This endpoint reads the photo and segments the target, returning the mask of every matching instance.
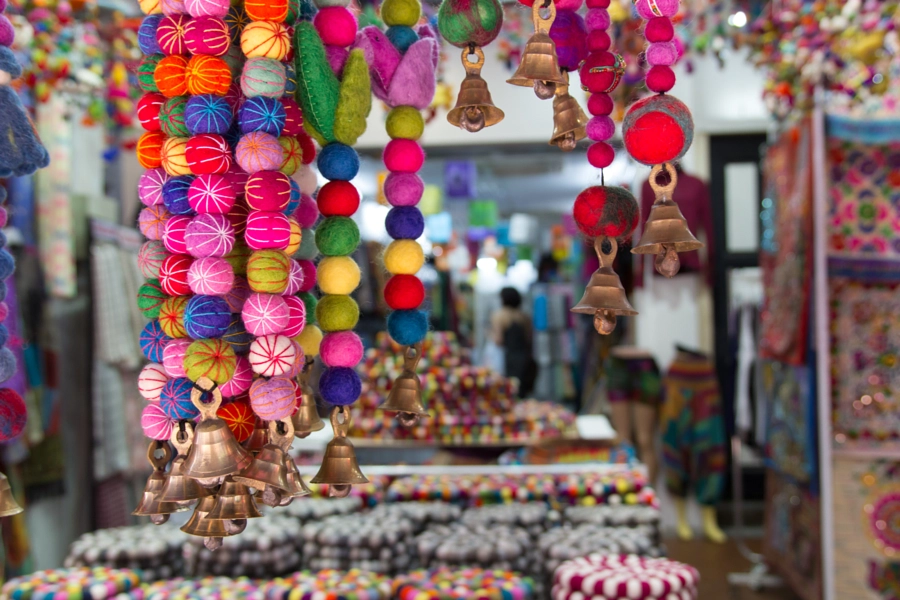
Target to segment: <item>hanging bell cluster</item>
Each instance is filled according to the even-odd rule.
[[[639,242],[631,251],[636,254],[655,254],[655,268],[660,274],[670,278],[677,274],[680,269],[679,253],[700,249],[704,246],[692,233],[679,207],[673,200],[673,195],[677,182],[677,173],[670,163],[653,166],[648,180],[655,195],[655,201],[652,207]],[[665,184],[659,184],[658,177],[667,174],[669,181]]]
[[[586,137],[586,126],[589,120],[575,98],[569,94],[568,73],[563,73],[566,83],[556,87],[556,93],[553,103],[553,113],[554,131],[548,144],[556,146],[564,151],[570,151],[575,149],[577,142]]]
[[[594,326],[598,333],[608,335],[615,330],[618,315],[631,316],[638,314],[628,300],[620,279],[613,269],[612,265],[616,257],[618,245],[615,239],[603,236],[595,239],[594,248],[599,260],[600,266],[593,274],[579,303],[570,312],[593,315]]]
[[[140,502],[132,514],[138,516],[149,516],[153,523],[159,525],[168,521],[170,514],[188,510],[188,505],[163,500],[163,493],[167,478],[165,469],[172,457],[172,451],[168,444],[156,441],[151,443],[148,449],[148,460],[154,469],[147,481]]]
[[[313,360],[309,359],[297,380],[301,396],[301,400],[297,411],[291,418],[295,436],[299,438],[305,438],[314,432],[322,430],[325,426],[324,420],[319,416],[314,393],[309,383],[310,367]]]
[[[19,505],[14,496],[7,477],[4,473],[0,473],[0,517],[6,517],[15,515],[23,512],[23,508]]]
[[[537,97],[541,99],[548,99],[554,96],[558,86],[567,85],[567,80],[560,69],[556,52],[556,46],[549,34],[550,29],[556,17],[556,8],[552,0],[548,0],[542,4],[536,0],[532,8],[532,13],[535,32],[528,41],[515,74],[506,82],[514,85],[533,88]],[[543,18],[539,12],[545,8],[549,13],[547,18]]]
[[[461,85],[455,107],[448,112],[447,119],[451,124],[469,132],[478,132],[484,128],[497,124],[504,119],[504,112],[493,104],[490,92],[486,83],[480,74],[485,61],[484,54],[481,48],[473,45],[462,51],[462,62],[466,71],[466,76]],[[468,59],[473,55],[477,57],[476,62],[472,62]]]
[[[248,467],[238,475],[234,476],[234,481],[261,492],[262,503],[272,507],[281,505],[284,497],[291,498],[290,493],[291,487],[288,480],[287,452],[284,450],[289,447],[294,436],[293,426],[290,419],[286,419],[279,421],[269,421],[269,441],[259,452]]]
[[[410,427],[416,424],[420,418],[428,415],[423,403],[421,382],[416,372],[417,366],[422,354],[422,343],[411,346],[407,346],[404,350],[404,366],[402,372],[393,383],[386,402],[380,406],[383,411],[397,412],[397,418],[405,427]]]
[[[358,464],[353,445],[347,438],[350,420],[349,410],[344,406],[334,407],[331,416],[331,421],[334,432],[334,437],[327,445],[320,469],[311,482],[315,484],[324,484],[329,486],[329,495],[336,497],[344,497],[348,495],[352,485],[368,483],[368,479],[363,475]]]

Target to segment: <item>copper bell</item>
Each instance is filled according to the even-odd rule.
[[[256,418],[254,430],[249,438],[243,442],[243,447],[254,456],[268,443],[268,427],[265,421],[258,418]]]
[[[285,453],[285,466],[287,470],[287,478],[289,486],[288,492],[291,498],[305,496],[311,494],[311,490],[308,488],[299,472],[295,462],[291,456]]]
[[[674,190],[677,184],[677,173],[670,163],[653,166],[649,179],[649,182],[656,198],[652,206],[639,243],[631,251],[636,254],[656,254],[655,267],[660,274],[670,278],[677,274],[680,268],[679,252],[687,252],[702,248],[703,244],[693,235],[679,207],[672,199]],[[660,185],[656,179],[664,171],[668,174],[670,181],[665,185]]]
[[[289,490],[290,486],[287,479],[287,469],[285,465],[285,454],[284,447],[289,447],[294,435],[293,429],[290,419],[285,419],[278,421],[269,421],[269,442],[240,474],[234,476],[234,481],[261,491],[263,503],[273,507],[279,505],[283,495],[279,492]],[[285,427],[285,433],[279,432],[279,424]]]
[[[362,474],[357,461],[353,445],[346,437],[350,421],[349,410],[344,406],[334,408],[331,415],[331,421],[334,432],[334,437],[327,445],[319,471],[310,482],[314,484],[326,484],[330,486],[329,495],[336,497],[345,497],[349,495],[352,484],[368,483],[368,479]],[[343,418],[343,422],[339,422],[339,413]]]
[[[166,479],[165,468],[172,456],[172,451],[167,443],[155,441],[148,446],[148,460],[154,469],[147,481],[139,504],[131,514],[137,516],[149,516],[153,524],[160,525],[168,521],[169,514],[185,510],[189,507],[172,502],[162,501],[162,494]],[[158,457],[156,453],[162,450],[162,456]]]
[[[162,491],[161,500],[171,502],[187,505],[207,495],[198,482],[185,474],[185,466],[193,435],[193,425],[189,422],[181,421],[178,426],[173,428],[171,443],[175,447],[177,454],[172,464]]]
[[[314,393],[308,382],[310,365],[312,361],[308,360],[303,371],[298,379],[298,383],[301,393],[301,401],[297,411],[291,418],[294,430],[295,436],[299,438],[305,438],[311,433],[323,429],[325,425],[318,412]]]
[[[251,463],[252,457],[236,440],[230,429],[225,422],[217,417],[217,411],[222,401],[221,392],[209,378],[201,377],[197,381],[191,395],[192,403],[200,410],[201,420],[196,427],[193,443],[189,452],[185,466],[185,474],[197,480],[204,488],[219,485],[226,476],[240,472]],[[210,390],[214,399],[208,403],[201,402],[202,390]]]
[[[262,517],[247,487],[237,482],[231,477],[226,477],[217,494],[215,505],[205,518],[212,520],[224,521],[224,528],[231,534],[238,534],[246,528],[247,520]]]
[[[410,427],[416,424],[420,417],[429,415],[424,407],[422,399],[422,388],[416,369],[422,353],[422,343],[411,346],[406,346],[404,352],[404,367],[402,372],[393,383],[387,399],[380,407],[384,411],[397,412],[397,418],[405,427]]]
[[[237,534],[228,532],[225,526],[224,521],[209,519],[208,515],[216,506],[216,496],[210,495],[201,499],[197,504],[189,520],[180,528],[185,534],[204,538],[204,545],[213,552],[222,546],[222,538]]]
[[[609,335],[615,328],[618,315],[632,316],[638,314],[629,302],[619,277],[615,272],[612,267],[617,251],[617,243],[615,239],[603,236],[595,239],[594,245],[600,264],[599,268],[593,273],[582,298],[576,306],[572,308],[570,312],[593,315],[595,328],[600,334]]]
[[[24,509],[17,503],[10,486],[7,476],[0,472],[0,517],[7,517],[22,513]]]
[[[461,85],[455,107],[448,112],[447,119],[451,124],[469,132],[477,132],[502,121],[505,115],[503,111],[494,105],[486,83],[480,74],[485,60],[482,49],[476,46],[472,46],[462,51],[462,61],[467,74]],[[469,56],[473,54],[477,56],[477,61],[473,63],[469,61]]]
[[[532,7],[535,32],[528,41],[524,50],[517,72],[506,82],[515,85],[534,88],[535,93],[539,99],[548,99],[554,96],[556,87],[568,83],[559,67],[555,44],[549,35],[549,31],[556,17],[556,8],[552,0],[544,7],[539,1],[535,1]],[[548,8],[549,15],[547,19],[542,18],[540,14],[541,8]]]
[[[575,149],[577,142],[586,137],[586,126],[588,122],[588,118],[574,97],[569,94],[568,73],[564,74],[567,83],[556,87],[556,96],[553,102],[554,117],[553,115],[554,131],[548,144],[556,146],[564,151],[570,151]]]

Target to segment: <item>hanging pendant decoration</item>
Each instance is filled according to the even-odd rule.
[[[326,447],[320,469],[310,482],[314,484],[325,484],[329,486],[329,495],[336,497],[346,497],[350,492],[352,485],[368,483],[368,479],[362,474],[357,461],[353,445],[347,438],[350,421],[350,413],[346,406],[336,406],[331,412],[331,422],[334,433],[334,437]]]
[[[513,85],[533,88],[536,96],[541,99],[548,99],[554,96],[557,86],[567,84],[567,80],[561,72],[557,57],[555,44],[549,33],[556,17],[556,7],[552,0],[547,0],[542,4],[535,2],[532,8],[532,16],[535,32],[528,41],[515,74],[506,82]],[[547,17],[541,16],[541,10],[547,10]]]
[[[427,416],[422,397],[422,388],[417,371],[417,366],[422,354],[423,343],[418,343],[404,348],[404,365],[402,373],[394,380],[387,399],[381,407],[382,410],[398,413],[397,417],[401,424],[410,427],[416,424],[421,417]]]
[[[170,514],[188,509],[188,507],[174,502],[162,501],[163,491],[166,481],[166,473],[165,469],[172,457],[172,450],[166,443],[154,441],[149,445],[147,454],[148,462],[152,465],[153,470],[146,483],[141,500],[132,514],[136,516],[149,516],[153,524],[160,525],[168,521]]]
[[[454,108],[449,111],[447,117],[448,122],[466,131],[474,133],[500,122],[505,116],[503,111],[494,105],[486,83],[480,74],[484,64],[484,54],[481,48],[473,45],[470,50],[464,48],[461,58],[466,72],[466,76],[460,86],[457,102]],[[476,56],[476,61],[472,61],[470,56]]]
[[[594,326],[599,334],[608,335],[614,331],[617,321],[617,316],[631,316],[639,314],[631,305],[627,298],[619,277],[612,268],[617,252],[618,245],[615,239],[604,236],[595,239],[594,248],[599,260],[599,267],[592,276],[582,298],[576,306],[572,308],[570,312],[593,315],[594,319]]]
[[[556,95],[553,102],[553,113],[554,129],[549,144],[556,146],[561,150],[566,151],[574,150],[578,142],[586,137],[586,126],[589,120],[578,103],[568,92],[569,87],[568,83],[569,75],[565,71],[566,84],[556,86]]]

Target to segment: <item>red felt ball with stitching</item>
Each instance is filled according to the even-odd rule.
[[[327,183],[320,189],[317,195],[316,200],[319,211],[322,215],[327,217],[336,216],[344,216],[348,217],[354,214],[358,208],[360,203],[360,198],[359,193],[353,184],[348,181],[335,180]]]
[[[622,133],[626,150],[638,162],[650,166],[674,161],[682,158],[689,148],[693,139],[693,121],[689,110],[679,99],[666,95],[654,95],[634,103],[629,109],[623,122]]]
[[[605,93],[598,93],[596,94],[591,94],[587,103],[588,110],[592,116],[606,116],[612,113],[614,106],[614,102],[611,96]]]
[[[615,151],[611,145],[606,142],[598,142],[593,144],[588,148],[587,155],[588,161],[593,167],[602,169],[611,165],[615,157]]]
[[[170,296],[184,296],[190,294],[191,292],[188,280],[188,273],[193,261],[192,257],[182,254],[172,254],[165,258],[160,267],[159,275],[160,285],[164,293]]]
[[[418,308],[424,300],[425,292],[422,282],[414,275],[405,275],[401,274],[392,276],[385,285],[384,292],[384,298],[389,307],[394,310],[412,310]]]
[[[316,147],[314,142],[310,136],[304,131],[303,131],[297,135],[296,138],[301,144],[303,158],[302,162],[307,165],[312,163],[316,156]]]
[[[25,427],[27,419],[27,409],[24,401],[19,394],[8,388],[0,389],[0,442],[6,442],[20,435]]]
[[[632,232],[637,225],[640,213],[637,203],[633,195],[624,188],[616,186],[593,186],[582,191],[575,200],[573,211],[573,217],[580,231],[588,237],[606,236],[616,238],[626,236]]]
[[[609,50],[611,43],[611,39],[608,33],[604,30],[594,30],[588,34],[587,45],[589,52],[597,52]]]
[[[648,89],[657,93],[666,93],[674,87],[676,80],[675,74],[671,67],[663,65],[657,65],[650,68],[646,75],[645,81]]]
[[[161,126],[159,116],[160,110],[166,99],[162,94],[156,93],[147,93],[142,96],[137,104],[137,117],[143,128],[147,131],[161,131]]]
[[[222,174],[228,171],[232,164],[232,156],[230,147],[222,136],[214,134],[201,134],[190,138],[186,145],[185,157],[191,170],[195,175],[210,174]]]
[[[617,73],[616,66],[621,63],[616,55],[607,51],[592,52],[582,64],[579,71],[582,86],[592,93],[607,93],[612,91],[618,83],[621,77],[621,73]]]
[[[417,141],[409,139],[393,139],[385,147],[383,155],[383,160],[386,167],[390,172],[414,173],[420,170],[425,160],[425,156],[424,151]]]
[[[667,17],[654,17],[647,22],[644,35],[648,42],[667,42],[672,40],[674,36],[674,28],[671,20]]]

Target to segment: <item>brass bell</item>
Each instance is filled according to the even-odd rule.
[[[556,16],[556,7],[551,0],[546,8],[549,12],[549,16],[545,19],[541,17],[540,12],[543,8],[541,2],[535,0],[532,10],[535,32],[528,41],[515,74],[506,82],[515,85],[534,88],[535,93],[539,99],[548,99],[554,96],[556,87],[567,83],[559,67],[555,44],[548,34]]]
[[[292,457],[286,453],[285,456],[285,466],[287,470],[287,478],[289,486],[288,492],[290,498],[305,496],[311,494],[311,490],[306,485]]]
[[[594,315],[594,327],[600,334],[609,335],[615,328],[618,315],[632,316],[638,314],[629,302],[627,298],[619,277],[615,272],[612,267],[617,251],[617,241],[613,238],[603,236],[595,239],[594,245],[600,264],[599,268],[593,273],[582,298],[576,306],[572,308],[571,312]]]
[[[310,482],[314,484],[326,484],[330,486],[329,495],[336,497],[345,497],[349,495],[352,484],[368,483],[368,479],[362,474],[357,461],[353,444],[346,438],[350,420],[349,411],[346,407],[340,406],[333,409],[331,416],[331,421],[335,436],[327,445],[319,471]],[[339,419],[339,413],[344,418],[342,423]]]
[[[588,122],[588,118],[574,97],[569,94],[568,76],[566,72],[565,76],[567,83],[556,87],[556,96],[553,102],[554,117],[553,115],[554,129],[549,145],[554,145],[564,151],[573,151],[579,140],[586,138],[586,126]]]
[[[193,425],[189,422],[181,421],[178,427],[173,428],[171,443],[175,447],[177,454],[171,466],[162,491],[161,501],[172,502],[188,505],[207,495],[198,482],[185,474],[185,466],[193,435]]]
[[[197,382],[191,396],[192,403],[200,410],[201,420],[196,427],[193,441],[185,465],[185,475],[195,479],[204,487],[219,485],[226,476],[240,472],[252,462],[252,456],[237,442],[227,424],[215,415],[222,401],[221,392],[209,378],[201,377]],[[201,401],[201,389],[210,390],[214,399],[207,404]]]
[[[668,163],[652,167],[649,182],[656,197],[645,225],[640,241],[631,251],[636,254],[656,254],[655,267],[660,274],[670,278],[677,274],[680,268],[679,252],[686,252],[702,248],[703,244],[692,233],[679,207],[672,199],[673,193],[677,183],[677,171]],[[656,178],[664,171],[669,175],[669,183],[661,186]]]
[[[254,429],[250,437],[243,442],[243,447],[254,456],[268,443],[268,427],[266,423],[257,417]]]
[[[467,74],[461,84],[455,107],[448,112],[447,119],[451,124],[469,132],[477,132],[502,121],[505,115],[503,111],[494,105],[487,84],[480,74],[485,60],[483,52],[480,47],[472,46],[463,50],[462,55],[462,61]],[[471,54],[477,55],[477,61],[473,63],[468,60]]]
[[[282,495],[275,490],[288,491],[290,487],[287,477],[287,469],[285,465],[285,446],[289,447],[294,435],[293,427],[289,418],[278,421],[269,422],[269,442],[240,474],[234,476],[234,481],[252,488],[262,491],[262,502],[270,506],[276,506],[280,503]],[[285,433],[279,432],[279,425],[284,425]]]
[[[230,532],[225,528],[225,521],[209,519],[208,515],[216,505],[216,496],[210,495],[200,499],[195,508],[190,518],[180,529],[186,534],[204,538],[204,545],[211,551],[217,550],[222,544],[222,538],[234,535],[240,532]]]
[[[216,495],[216,503],[212,510],[207,514],[206,519],[224,521],[224,527],[229,533],[236,534],[244,530],[247,519],[258,518],[262,516],[257,507],[247,487],[235,481],[230,475],[224,481]]]
[[[22,513],[24,509],[18,504],[11,489],[7,476],[0,472],[0,517],[7,517]]]
[[[422,353],[422,343],[412,346],[406,346],[404,352],[404,367],[402,372],[393,383],[386,402],[379,407],[383,410],[398,413],[397,418],[405,427],[410,427],[416,424],[421,416],[427,416],[427,412],[424,407],[422,399],[422,388],[416,369]]]
[[[292,424],[294,428],[295,436],[299,438],[305,438],[311,433],[322,429],[326,426],[318,413],[314,393],[308,382],[310,365],[313,360],[308,360],[302,373],[298,379],[298,383],[301,393],[301,401],[297,411],[291,418]]]
[[[152,523],[159,525],[164,523],[169,519],[169,514],[186,510],[189,508],[174,502],[162,501],[162,495],[163,489],[167,479],[165,471],[166,466],[172,457],[172,451],[167,443],[154,441],[148,447],[148,460],[154,469],[146,483],[141,500],[131,515],[140,516],[149,516]],[[156,456],[157,451],[162,451],[162,456]]]

